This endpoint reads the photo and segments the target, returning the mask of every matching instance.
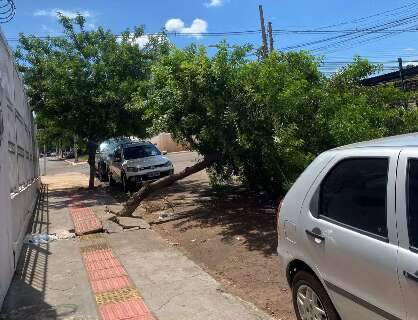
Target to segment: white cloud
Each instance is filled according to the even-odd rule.
[[[96,30],[97,28],[97,26],[93,23],[87,23],[86,28],[90,30]]]
[[[144,48],[149,42],[150,40],[150,36],[148,35],[143,35],[135,39],[135,37],[133,33],[129,35],[129,41],[131,44],[135,44],[139,46],[140,48]],[[121,42],[122,38],[119,36],[117,39],[118,42]]]
[[[134,44],[135,43],[141,48],[143,48],[149,43],[150,39],[148,35],[145,35],[141,36],[134,40]]]
[[[205,20],[199,19],[194,19],[190,27],[186,27],[185,23],[180,19],[176,18],[174,19],[170,19],[166,22],[165,27],[165,29],[169,32],[175,32],[189,34],[197,38],[200,38],[202,33],[206,33],[208,29],[208,24]]]
[[[58,16],[58,12],[62,13],[65,16],[69,18],[74,18],[76,17],[78,13],[85,17],[86,18],[90,17],[93,15],[88,11],[73,11],[54,8],[55,9],[45,10],[36,10],[33,14],[33,16],[45,16],[55,18]]]
[[[404,51],[412,52],[417,50],[413,48],[412,48],[405,48]]]
[[[210,1],[203,4],[207,7],[219,7],[223,5],[224,4],[224,0],[208,0]]]

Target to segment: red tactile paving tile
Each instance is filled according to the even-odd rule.
[[[78,221],[80,220],[73,221],[74,225],[75,232],[78,236],[79,235],[91,232],[102,229],[102,226],[100,222],[97,218],[91,218],[93,219],[84,220]]]
[[[122,276],[118,277],[106,279],[95,280],[90,282],[91,284],[92,289],[95,294],[118,289],[126,288],[130,287],[130,284],[129,280],[127,276]]]
[[[122,266],[119,261],[115,258],[114,258],[103,261],[92,261],[84,260],[85,262],[85,266],[88,273],[95,271],[103,270],[113,268],[120,267]]]
[[[107,264],[106,260],[110,260],[115,259],[116,261],[116,257],[113,254],[112,250],[110,249],[103,249],[101,250],[91,251],[83,253],[82,255],[86,263],[88,263],[96,261],[102,261],[102,264],[106,265]]]
[[[102,305],[98,309],[103,320],[155,320],[155,319],[150,312],[144,303],[142,299],[137,299],[129,301]]]
[[[88,271],[88,276],[90,280],[90,281],[94,281],[104,279],[114,278],[116,277],[127,276],[127,274],[124,268],[120,265],[112,268],[108,268],[99,270],[95,270],[93,269]]]

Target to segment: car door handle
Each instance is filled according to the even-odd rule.
[[[325,237],[321,235],[321,230],[317,228],[315,228],[311,231],[309,230],[305,230],[306,234],[310,237],[315,240],[316,243],[320,244],[320,243],[325,241]]]
[[[407,271],[403,271],[404,276],[408,279],[413,281],[418,282],[418,277],[417,273],[418,273],[417,271],[415,274],[413,274]]]

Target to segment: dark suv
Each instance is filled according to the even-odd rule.
[[[100,181],[108,181],[109,175],[108,176],[109,170],[109,164],[110,158],[109,156],[113,154],[117,147],[122,144],[131,142],[130,138],[121,137],[123,138],[115,138],[109,139],[105,141],[100,144],[96,154],[95,167],[96,165],[96,174]]]

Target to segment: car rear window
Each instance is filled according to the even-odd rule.
[[[415,248],[418,248],[418,159],[410,159],[408,162],[408,168],[407,191],[407,209],[408,229],[410,245]]]
[[[387,238],[387,220],[386,205],[387,193],[388,159],[382,158],[351,158],[339,162],[330,172],[323,181],[320,190],[320,216],[333,221],[366,233]]]

